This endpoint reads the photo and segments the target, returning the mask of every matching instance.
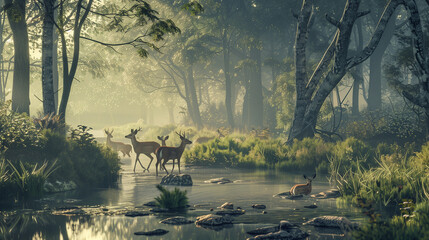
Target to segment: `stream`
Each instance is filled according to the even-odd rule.
[[[188,167],[182,166],[182,173],[191,174],[194,183],[193,187],[180,187],[188,192],[189,204],[193,208],[179,213],[159,213],[147,216],[135,217],[129,217],[122,215],[107,215],[101,214],[68,216],[62,215],[56,215],[44,210],[63,207],[84,207],[98,209],[108,212],[127,209],[133,209],[153,200],[160,193],[155,187],[165,173],[161,172],[159,177],[155,176],[154,162],[149,173],[144,173],[138,165],[135,173],[133,172],[134,160],[134,154],[131,158],[121,158],[122,170],[118,186],[114,188],[66,192],[46,195],[43,199],[26,203],[1,212],[0,217],[0,239],[126,239],[245,239],[251,236],[245,232],[260,227],[277,225],[283,219],[299,225],[314,217],[326,215],[344,216],[354,222],[362,222],[364,218],[360,210],[348,204],[340,204],[334,199],[321,199],[305,198],[301,200],[292,200],[273,197],[275,194],[288,191],[293,184],[306,183],[301,173],[283,173],[271,171],[257,171],[220,168]],[[212,213],[211,208],[215,210],[225,202],[232,202],[235,208],[239,206],[247,212],[243,215],[234,218],[234,224],[218,230],[202,228],[192,224],[177,226],[162,224],[158,222],[162,219],[173,216],[184,216],[193,220],[198,216]],[[300,227],[311,234],[309,239],[344,239],[342,233],[335,229],[319,229],[309,226]],[[313,182],[313,194],[331,189],[325,176],[318,176]],[[160,228],[170,231],[165,236],[136,236],[133,232],[154,230]],[[230,179],[234,183],[222,184],[203,183],[205,180],[222,177]],[[267,206],[265,215],[261,210],[251,208],[252,204],[263,204]],[[315,204],[319,207],[311,210],[303,206]],[[148,159],[141,157],[144,167],[149,163]],[[171,169],[171,165],[167,165],[167,169]],[[177,165],[174,172],[177,173]]]

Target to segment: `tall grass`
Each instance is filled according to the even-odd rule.
[[[353,233],[353,239],[363,239],[368,240],[374,239],[374,240],[378,239],[401,240],[405,239],[410,240],[429,239],[429,202],[424,202],[416,205],[415,210],[411,216],[407,215],[400,216],[396,216],[391,219],[384,221],[364,225],[358,230]]]
[[[420,202],[428,200],[427,195],[429,188],[429,178],[426,172],[426,168],[418,163],[412,158],[409,159],[405,158],[393,160],[394,156],[388,155],[383,155],[378,157],[377,166],[369,169],[362,166],[362,161],[356,161],[356,167],[348,170],[342,173],[336,169],[331,169],[331,174],[335,180],[339,189],[343,196],[351,196],[380,204],[386,206],[392,204],[396,204],[400,203],[405,199],[411,199],[416,202]]]
[[[169,190],[162,186],[162,185],[159,184],[155,187],[161,192],[160,196],[156,197],[155,200],[158,207],[169,209],[181,209],[185,208],[188,203],[187,191],[182,191],[178,188],[174,188],[174,190]]]

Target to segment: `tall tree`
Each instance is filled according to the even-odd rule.
[[[28,30],[26,20],[26,0],[5,0],[5,4],[4,9],[6,9],[9,23],[13,34],[14,48],[14,69],[13,78],[12,101],[12,110],[16,112],[25,113],[29,114],[29,109],[30,101],[29,97],[30,83],[30,71],[29,48]]]
[[[309,24],[312,14],[313,0],[303,0],[303,4],[298,19],[295,50],[296,86],[296,92],[297,96],[293,123],[289,133],[289,141],[296,138],[301,139],[305,137],[312,137],[317,131],[316,127],[318,115],[325,100],[345,75],[347,71],[366,60],[373,52],[377,46],[389,20],[398,5],[389,1],[371,39],[365,48],[354,56],[350,56],[349,51],[350,36],[355,22],[358,18],[368,14],[368,11],[364,12],[358,12],[361,0],[348,0],[340,21],[327,15],[327,20],[337,28],[336,32],[331,43],[310,78],[307,78],[306,48],[309,30]]]
[[[56,5],[56,0],[43,0],[43,24],[42,47],[42,82],[43,104],[44,115],[51,114],[56,114],[56,107],[54,81],[54,68],[56,67],[54,64],[54,58],[58,57],[53,53],[58,49],[54,48],[54,43],[57,39],[54,39],[55,18],[54,14]]]

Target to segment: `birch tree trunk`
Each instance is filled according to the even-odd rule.
[[[14,1],[10,0],[5,0],[5,6],[9,6],[7,9],[7,16],[13,34],[14,48],[14,68],[13,77],[12,100],[12,110],[16,112],[29,114],[29,109],[30,101],[29,97],[30,79],[29,45],[27,25],[25,20],[26,4],[26,0],[18,0]]]
[[[44,0],[43,4],[44,6],[43,32],[42,39],[42,81],[43,103],[44,115],[52,114],[56,114],[56,110],[54,92],[53,67],[54,69],[53,60],[54,55],[53,52],[57,50],[54,47],[54,9],[56,0]]]

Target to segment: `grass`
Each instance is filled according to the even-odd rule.
[[[162,185],[159,184],[155,187],[161,192],[160,196],[156,197],[155,199],[157,206],[168,209],[173,210],[182,209],[186,207],[188,203],[187,191],[182,191],[178,188],[174,188],[174,190],[169,190],[162,186]]]
[[[415,209],[411,216],[407,215],[396,216],[386,221],[382,221],[369,224],[362,226],[360,230],[353,232],[353,238],[356,239],[370,239],[368,240],[375,239],[403,240],[402,239],[412,240],[429,239],[429,202],[422,202],[424,203],[417,204]]]

